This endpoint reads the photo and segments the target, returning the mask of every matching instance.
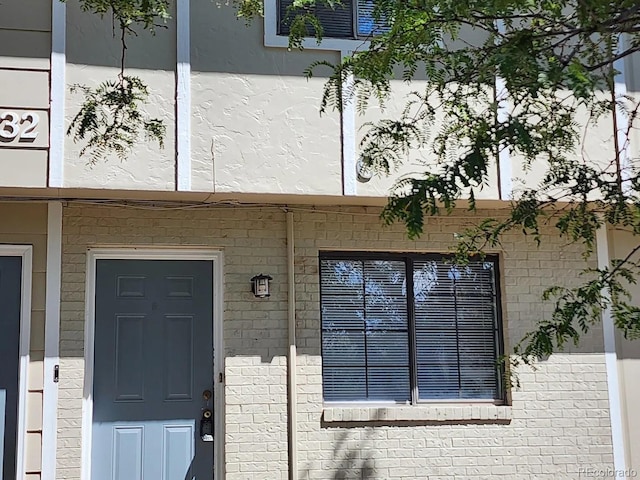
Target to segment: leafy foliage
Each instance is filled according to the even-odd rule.
[[[123,161],[143,135],[148,140],[154,139],[163,147],[166,128],[161,119],[149,118],[141,109],[141,105],[147,102],[149,93],[147,87],[140,78],[125,75],[126,41],[127,35],[137,35],[133,27],[137,25],[154,34],[156,29],[164,26],[162,22],[170,18],[170,0],[80,0],[80,5],[83,10],[102,16],[110,13],[114,23],[120,29],[121,59],[120,71],[116,81],[104,81],[94,89],[85,85],[74,85],[70,90],[84,94],[84,100],[79,111],[70,124],[67,134],[72,135],[75,142],[86,141],[80,152],[80,156],[89,155],[92,165],[113,153]]]
[[[72,121],[67,133],[72,135],[75,142],[86,141],[80,152],[80,156],[89,155],[91,164],[112,154],[123,160],[127,157],[135,143],[144,136],[147,140],[156,140],[163,147],[166,127],[161,119],[148,118],[141,106],[147,102],[149,93],[147,87],[139,77],[125,76],[126,50],[126,36],[136,35],[136,26],[155,34],[157,28],[165,27],[164,23],[170,18],[171,2],[167,0],[79,0],[82,10],[101,16],[110,15],[114,24],[114,37],[116,25],[120,33],[121,51],[121,63],[117,81],[106,81],[94,88],[83,85],[74,85],[71,91],[83,93],[84,100],[78,113]],[[238,15],[249,19],[262,15],[263,5],[261,0],[233,0],[233,4],[238,10]]]
[[[137,24],[141,25],[143,28],[153,32],[155,28],[163,25],[158,21],[163,22],[170,18],[170,4],[169,0],[79,0],[82,10],[94,13],[103,16],[110,13],[120,27],[130,28]]]
[[[75,140],[83,140],[87,137],[87,141],[81,150],[80,155],[89,154],[92,163],[96,163],[100,159],[105,157],[109,152],[113,152],[121,159],[125,159],[143,132],[148,139],[156,139],[162,148],[166,128],[160,119],[146,119],[139,109],[138,104],[147,100],[148,90],[141,80],[136,77],[123,77],[118,81],[106,81],[102,83],[95,89],[80,85],[72,86],[72,92],[79,91],[84,94],[85,100],[80,110],[73,119],[66,134],[73,134]]]
[[[389,29],[367,40],[369,45],[334,67],[326,86],[320,109],[342,109],[345,97],[354,96],[362,113],[373,98],[384,106],[392,96],[392,80],[400,79],[424,88],[408,97],[406,108],[399,118],[385,119],[369,125],[360,145],[362,160],[373,169],[387,174],[419,151],[428,158],[421,174],[399,179],[382,216],[387,223],[403,222],[411,239],[423,233],[425,216],[449,212],[463,200],[470,210],[476,209],[476,193],[488,186],[500,152],[506,150],[523,165],[525,175],[543,173],[539,185],[524,185],[513,191],[510,209],[503,218],[487,218],[460,235],[455,249],[459,260],[499,247],[502,235],[517,230],[541,243],[541,230],[552,225],[567,242],[582,244],[585,260],[593,256],[597,231],[606,224],[640,234],[640,172],[628,149],[628,138],[639,108],[634,98],[615,96],[616,68],[620,60],[640,50],[640,7],[636,1],[574,0],[531,1],[373,0],[375,21],[388,20]],[[550,354],[570,342],[576,342],[610,309],[617,326],[631,339],[640,333],[639,309],[631,305],[625,285],[636,281],[638,266],[629,257],[605,269],[586,268],[576,289],[557,285],[543,294],[555,306],[550,319],[544,319],[515,349],[525,363]],[[296,8],[305,8],[292,23],[290,45],[299,48],[311,25],[307,13],[313,3],[335,4],[325,0],[301,0]],[[594,128],[608,130],[612,148],[588,152],[584,142]],[[621,116],[627,116],[629,127],[622,131],[616,121]],[[326,61],[310,66],[310,75]]]
[[[236,8],[238,13],[238,17],[246,19],[247,23],[250,23],[252,19],[258,17],[262,17],[264,9],[262,0],[233,0],[233,4]]]
[[[318,67],[331,67],[320,110],[342,109],[346,98],[355,98],[361,113],[374,98],[383,106],[393,95],[391,81],[398,78],[417,85],[400,117],[369,124],[360,146],[364,164],[386,175],[418,151],[428,156],[422,174],[399,179],[381,218],[387,222],[404,222],[412,239],[423,233],[425,216],[454,210],[462,199],[471,210],[475,209],[477,192],[488,186],[500,152],[507,150],[522,163],[525,174],[543,172],[540,184],[514,190],[510,209],[503,218],[487,218],[460,234],[455,252],[460,261],[499,246],[503,235],[516,230],[543,242],[542,228],[555,227],[560,236],[583,246],[585,260],[594,254],[597,230],[608,224],[640,235],[640,172],[628,149],[628,138],[640,107],[633,98],[615,96],[616,62],[640,50],[640,7],[636,0],[490,0],[372,0],[374,21],[389,23],[379,36],[367,38],[367,46],[335,66],[322,61],[309,67],[308,76]],[[91,151],[95,160],[110,150],[125,156],[141,131],[161,142],[164,128],[159,120],[143,120],[137,105],[147,99],[147,89],[138,78],[124,76],[125,39],[137,24],[151,31],[168,17],[169,0],[79,0],[85,9],[100,15],[111,14],[121,31],[122,66],[118,82],[105,82],[95,89],[79,87],[87,100],[70,126],[77,140],[89,139],[83,153]],[[543,296],[555,305],[551,318],[545,319],[514,348],[525,362],[548,355],[570,342],[576,342],[599,320],[602,310],[610,309],[617,327],[629,338],[640,336],[640,310],[632,305],[625,286],[636,281],[639,266],[631,260],[640,248],[606,268],[585,268],[579,287],[553,286]],[[305,35],[322,39],[323,28],[313,13],[317,2],[338,9],[341,0],[295,0],[289,12],[291,48],[301,48]],[[609,129],[613,148],[587,152],[584,141],[597,123],[597,129]],[[263,0],[230,0],[247,22],[263,13]],[[628,128],[623,132],[617,122],[621,114],[628,119]]]

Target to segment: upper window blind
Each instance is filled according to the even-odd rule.
[[[355,38],[354,25],[354,14],[352,1],[347,0],[333,9],[321,3],[319,3],[309,9],[309,13],[314,14],[318,19],[323,28],[323,36],[337,38]],[[293,4],[293,0],[279,0],[279,5],[278,9],[279,13],[278,23],[279,29],[278,33],[282,35],[288,35],[290,32],[290,24],[294,13],[289,11],[289,7]],[[316,35],[312,28],[308,33],[311,36]]]
[[[385,22],[374,20],[374,0],[344,0],[336,5],[333,9],[319,2],[312,7],[308,7],[308,12],[316,16],[323,28],[323,36],[331,38],[365,38],[373,35],[377,35],[389,30]],[[287,36],[290,32],[290,24],[295,13],[289,9],[293,4],[293,0],[279,0],[278,7],[278,34]],[[315,31],[309,26],[308,36],[315,36]]]

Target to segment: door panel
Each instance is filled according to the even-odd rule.
[[[19,380],[19,359],[22,257],[0,257],[0,402],[0,467],[0,479],[11,480],[16,478],[16,457],[17,423]]]
[[[213,388],[212,290],[213,262],[207,261],[140,260],[98,260],[96,267],[96,290],[93,433],[92,448],[92,480],[204,480],[213,478],[213,443],[201,441],[199,427],[204,409],[213,409],[213,399],[203,400],[202,392]]]
[[[115,319],[116,325],[115,356],[115,402],[123,401],[144,400],[144,377],[145,371],[143,361],[143,326],[146,316],[117,315]]]
[[[172,354],[165,357],[165,367],[162,373],[164,377],[163,385],[165,386],[164,397],[165,401],[192,400],[194,395],[193,388],[192,374],[194,369],[193,360],[194,356],[193,343],[194,318],[190,316],[168,315],[164,318],[163,332],[164,336],[163,340],[164,350]]]
[[[142,480],[142,469],[143,427],[114,427],[114,449],[113,464],[115,468],[114,480]]]
[[[162,476],[162,480],[169,480],[175,478],[184,478],[184,474],[188,471],[191,460],[193,456],[192,443],[190,440],[195,434],[192,424],[183,426],[165,426],[163,433],[163,449],[164,467]]]

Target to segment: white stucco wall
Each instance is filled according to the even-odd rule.
[[[77,187],[111,189],[150,190],[175,190],[175,47],[175,21],[171,20],[163,27],[157,28],[155,37],[137,27],[138,36],[130,35],[126,41],[126,75],[137,76],[148,86],[149,92],[148,102],[140,107],[149,118],[161,118],[166,126],[165,145],[161,150],[155,141],[145,141],[143,137],[133,148],[127,159],[122,161],[112,154],[93,163],[90,156],[78,156],[84,142],[75,143],[70,135],[65,136],[64,187]],[[76,84],[94,88],[106,81],[116,81],[119,72],[121,45],[118,28],[114,31],[110,16],[104,18],[82,11],[76,2],[68,2],[66,12],[66,61],[66,123],[67,127],[78,112],[84,98],[81,93],[71,93],[70,88]]]

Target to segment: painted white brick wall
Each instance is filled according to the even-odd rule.
[[[336,423],[323,421],[320,345],[318,257],[319,250],[447,251],[454,235],[475,220],[461,212],[454,216],[428,220],[425,235],[418,241],[408,241],[401,226],[381,227],[378,209],[359,207],[323,207],[319,210],[295,209],[298,363],[298,403],[299,473],[301,479],[524,479],[577,479],[579,467],[607,468],[613,464],[605,371],[600,331],[586,337],[580,349],[553,356],[533,370],[520,370],[521,389],[511,391],[510,421],[492,417],[491,409],[471,415],[484,421],[463,420],[466,409],[442,407],[404,411],[401,421]],[[225,467],[227,480],[287,479],[287,399],[286,392],[287,304],[286,225],[284,212],[277,208],[217,208],[177,211],[71,205],[64,209],[60,395],[57,479],[80,479],[81,455],[80,448],[83,375],[84,302],[86,251],[89,246],[130,245],[209,246],[225,250],[224,336],[225,354]],[[585,266],[578,248],[545,233],[541,248],[517,234],[506,236],[501,253],[505,337],[508,344],[516,342],[548,308],[539,301],[541,292],[553,282],[576,282],[576,273]],[[272,296],[267,300],[255,300],[249,290],[249,277],[261,272],[274,276]],[[327,417],[346,414],[364,419],[369,413],[363,411],[327,412]]]

